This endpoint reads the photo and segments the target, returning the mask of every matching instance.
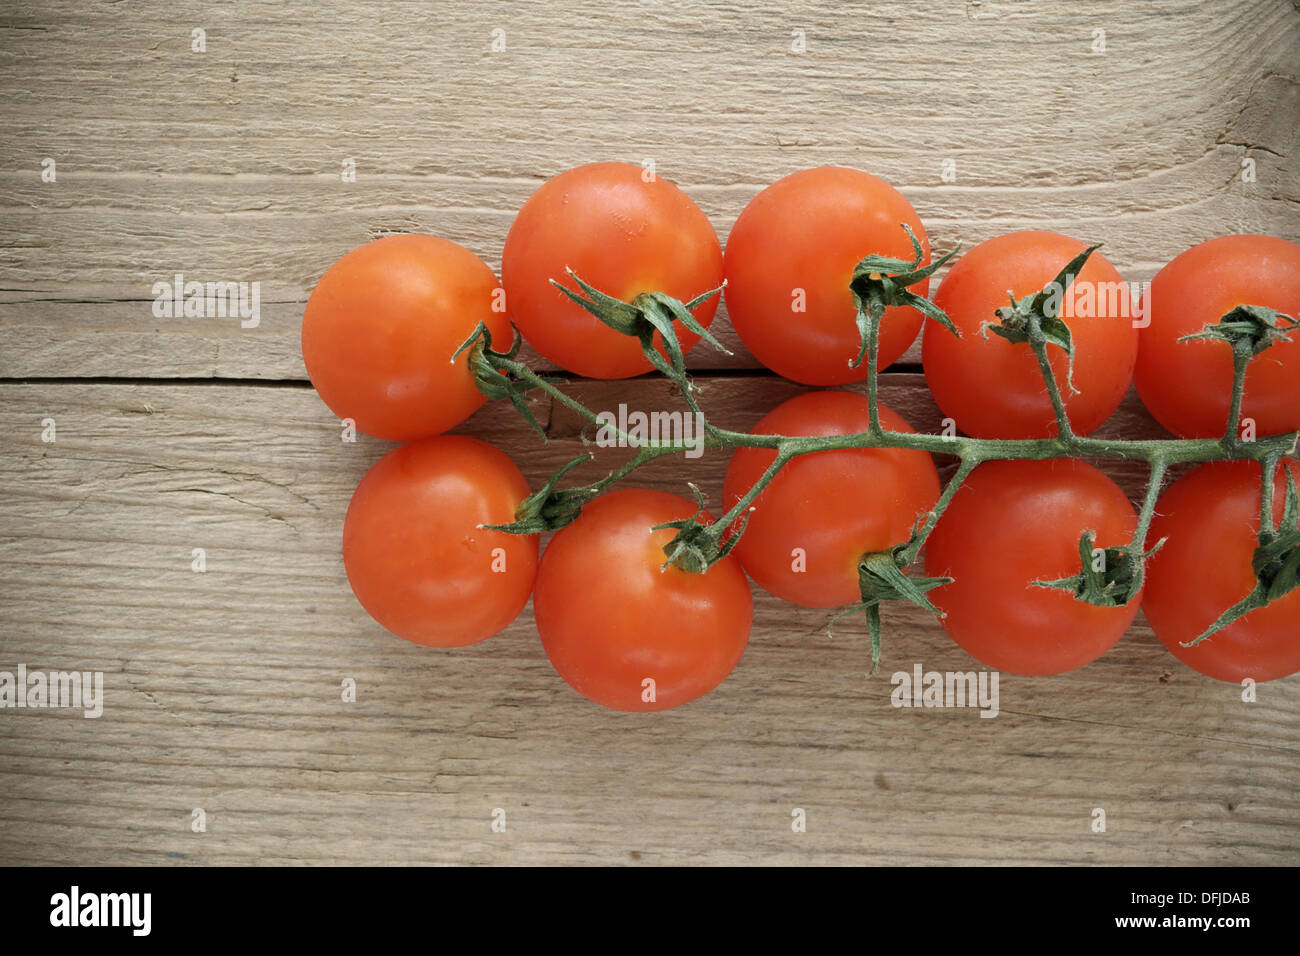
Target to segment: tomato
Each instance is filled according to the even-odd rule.
[[[1049,437],[1057,432],[1055,417],[1037,360],[1028,344],[1014,344],[991,332],[981,334],[982,323],[996,322],[995,310],[1009,305],[1008,290],[1019,299],[1045,288],[1086,245],[1078,240],[1052,232],[1024,231],[993,238],[971,249],[953,265],[934,296],[934,303],[946,312],[961,333],[960,339],[933,322],[924,331],[922,341],[924,373],[937,404],[962,432],[976,437],[1018,439]],[[1120,275],[1100,253],[1094,252],[1075,280],[1073,290],[1062,296],[1062,316],[1070,328],[1075,352],[1073,379],[1077,394],[1067,387],[1068,359],[1063,349],[1049,344],[1049,359],[1075,433],[1085,435],[1099,427],[1121,403],[1130,383],[1138,347],[1138,330],[1133,326],[1136,308]]]
[[[859,170],[839,167],[821,167],[796,172],[763,189],[743,210],[728,238],[725,255],[725,296],[732,324],[748,349],[762,364],[782,376],[805,384],[828,386],[863,380],[867,375],[867,361],[850,369],[860,350],[860,336],[855,323],[856,304],[849,286],[856,264],[871,253],[912,262],[915,254],[901,224],[911,226],[924,251],[923,265],[929,263],[929,245],[923,225],[909,202],[885,181]],[[899,358],[914,341],[924,317],[912,307],[890,307],[885,313],[879,332],[878,366],[882,369]],[[922,297],[928,292],[928,279],[908,288]]]
[[[521,208],[508,233],[503,251],[502,276],[511,317],[525,339],[548,360],[579,375],[607,380],[641,374],[652,368],[636,339],[611,329],[551,285],[552,278],[580,292],[565,270],[571,268],[584,282],[609,295],[629,302],[643,292],[659,291],[686,302],[722,285],[722,256],[717,236],[704,213],[676,185],[658,176],[646,181],[641,167],[625,163],[607,162],[579,166],[546,181]],[[717,295],[693,309],[693,314],[704,327],[711,323],[718,304]],[[695,345],[699,338],[674,322],[676,335],[683,351]]]
[[[1032,582],[1059,580],[1081,572],[1079,541],[1084,531],[1096,532],[1095,548],[1126,546],[1136,526],[1136,512],[1122,491],[1101,471],[1075,458],[1043,461],[991,461],[976,467],[956,493],[927,541],[925,556],[926,575],[954,577],[954,582],[928,592],[933,602],[947,616],[941,619],[946,632],[968,653],[991,667],[1021,675],[1048,675],[1066,672],[1094,660],[1116,643],[1134,619],[1140,603],[1137,597],[1122,607],[1101,607],[1079,601],[1068,591],[1033,586]]]
[[[940,493],[939,477],[929,453],[898,449],[855,449],[813,453],[790,460],[754,501],[747,525],[733,553],[759,585],[779,598],[808,607],[829,607],[859,602],[858,563],[863,554],[885,550],[909,539],[916,518],[932,509]],[[778,406],[757,424],[752,433],[809,436],[852,434],[868,430],[870,405],[864,396],[839,390],[803,394]],[[730,509],[753,485],[775,458],[775,451],[742,447],[733,455],[724,483],[725,506]],[[887,430],[913,432],[909,424],[885,405],[879,407],[880,424]]]
[[[1193,647],[1183,648],[1253,589],[1256,582],[1251,566],[1259,525],[1261,471],[1257,462],[1242,461],[1206,463],[1177,480],[1161,494],[1148,540],[1168,539],[1149,561],[1142,609],[1156,634],[1174,656],[1201,673],[1219,680],[1238,682],[1248,677],[1260,683],[1300,672],[1300,590],[1293,591],[1248,614]],[[1281,466],[1274,476],[1273,521],[1281,521],[1285,497],[1285,480]],[[1283,464],[1300,484],[1300,463],[1288,459]]]
[[[1202,339],[1179,343],[1178,338],[1199,332],[1239,305],[1259,305],[1295,316],[1300,312],[1300,244],[1264,235],[1232,235],[1206,241],[1178,255],[1155,276],[1146,299],[1151,324],[1142,330],[1134,381],[1144,405],[1165,428],[1181,437],[1217,437],[1224,433],[1228,418],[1233,375],[1231,346],[1226,342]],[[1242,415],[1254,420],[1256,434],[1267,435],[1300,429],[1300,335],[1292,334],[1290,342],[1277,341],[1252,360],[1247,368]]]
[[[466,436],[438,436],[396,447],[371,468],[356,489],[346,515],[343,534],[343,556],[349,583],[362,606],[377,622],[399,636],[415,643],[451,648],[480,642],[503,629],[520,613],[531,593],[538,562],[538,536],[521,536],[479,527],[510,522],[530,489],[520,471],[506,455],[487,443]]]
[[[303,358],[310,378],[324,403],[341,419],[352,419],[360,431],[384,439],[402,441],[441,433],[466,419],[485,402],[469,370],[467,352],[452,362],[452,355],[482,321],[499,342],[508,344],[510,331],[498,283],[490,268],[471,252],[446,239],[414,234],[389,236],[365,244],[343,256],[321,277],[306,305],[301,334]]]
[[[557,672],[579,693],[606,707],[626,711],[664,710],[694,700],[718,686],[736,666],[747,644],[752,622],[752,598],[746,577],[734,558],[724,557],[700,575],[671,566],[661,571],[665,558],[663,548],[676,533],[671,529],[649,531],[655,525],[691,517],[697,509],[691,501],[665,492],[625,488],[607,493],[586,506],[576,521],[557,532],[542,556],[533,607],[542,644]]]

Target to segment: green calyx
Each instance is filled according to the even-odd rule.
[[[1300,502],[1291,469],[1284,469],[1286,484],[1286,495],[1282,518],[1277,528],[1262,529],[1259,535],[1259,544],[1252,560],[1252,568],[1269,601],[1274,600],[1290,592],[1300,585],[1300,528],[1297,523],[1300,518]]]
[[[851,368],[857,368],[873,349],[873,344],[886,308],[893,306],[911,306],[922,312],[925,316],[938,322],[954,335],[961,336],[950,318],[931,301],[906,288],[926,279],[955,255],[960,247],[956,247],[926,266],[921,265],[924,258],[923,250],[912,229],[906,224],[901,224],[913,247],[914,257],[911,262],[873,254],[865,257],[855,267],[850,284],[857,308],[856,322],[860,337],[860,348],[856,358],[848,363]]]
[[[1263,607],[1300,587],[1300,528],[1296,527],[1300,514],[1300,498],[1290,469],[1284,469],[1286,478],[1286,495],[1282,519],[1277,528],[1273,528],[1270,521],[1261,525],[1258,537],[1259,544],[1252,557],[1252,569],[1256,578],[1256,585],[1243,599],[1223,613],[1210,627],[1192,641],[1181,643],[1185,647],[1193,647],[1252,611]],[[1272,482],[1271,468],[1265,467],[1264,482]]]
[[[997,323],[983,323],[980,334],[987,336],[988,330],[1014,344],[1029,344],[1045,366],[1046,345],[1054,345],[1065,351],[1068,359],[1067,386],[1072,393],[1077,392],[1072,381],[1074,350],[1070,327],[1060,316],[1063,297],[1091,255],[1101,244],[1095,244],[1085,249],[1065,266],[1051,282],[1040,291],[1018,300],[1009,292],[1010,305],[996,310]]]
[[[1165,543],[1163,538],[1147,551],[1143,552],[1137,543],[1098,550],[1095,546],[1095,531],[1085,531],[1081,536],[1079,546],[1081,569],[1079,574],[1052,581],[1036,581],[1032,583],[1034,587],[1052,588],[1069,591],[1078,601],[1104,607],[1121,607],[1130,603],[1140,592],[1143,585],[1145,561]]]
[[[657,370],[675,380],[689,384],[685,376],[684,357],[673,323],[677,322],[724,354],[732,354],[692,315],[691,311],[723,291],[725,283],[685,303],[660,291],[642,293],[629,302],[611,296],[586,283],[571,269],[565,271],[581,289],[582,295],[552,278],[551,283],[572,301],[614,330],[637,339],[645,356]],[[661,340],[667,360],[654,345],[656,333]]]
[[[869,553],[862,556],[858,564],[859,587],[862,601],[838,612],[827,625],[827,634],[831,637],[831,625],[840,618],[859,611],[865,612],[872,653],[871,675],[877,670],[881,655],[881,629],[880,606],[884,601],[908,601],[938,616],[943,616],[926,595],[928,591],[952,582],[952,578],[909,577],[898,565],[902,547],[887,551]]]
[[[696,497],[698,506],[696,513],[690,518],[676,520],[653,526],[651,530],[674,529],[677,533],[664,547],[666,559],[660,570],[665,570],[671,565],[688,573],[704,573],[715,563],[728,555],[736,545],[748,519],[748,513],[741,519],[741,526],[732,535],[727,535],[726,526],[719,522],[704,524],[699,520],[705,509],[705,504],[702,492],[694,483],[688,483]]]
[[[1286,314],[1267,307],[1244,304],[1234,308],[1224,315],[1215,323],[1208,325],[1200,332],[1181,337],[1180,342],[1202,339],[1223,341],[1233,347],[1234,351],[1241,350],[1252,356],[1257,355],[1277,341],[1291,342],[1288,333],[1300,327],[1300,321]]]
[[[525,368],[516,358],[522,341],[519,331],[512,326],[513,340],[508,350],[501,352],[493,350],[491,332],[481,321],[467,340],[458,347],[451,359],[453,363],[464,351],[469,350],[469,367],[476,387],[489,400],[506,398],[545,442],[550,440],[530,407],[533,398],[528,392],[544,383],[550,385],[563,383],[564,379],[536,376]],[[519,378],[521,369],[530,378]]]
[[[602,487],[598,484],[587,485],[565,489],[558,489],[559,482],[570,470],[593,459],[592,453],[586,453],[573,459],[560,468],[543,487],[523,500],[516,510],[516,521],[501,525],[484,525],[483,527],[512,534],[533,534],[557,530],[575,521],[584,506],[600,494]]]

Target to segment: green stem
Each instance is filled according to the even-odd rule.
[[[493,364],[500,370],[507,371],[519,379],[528,383],[530,387],[540,389],[554,399],[591,422],[600,426],[611,428],[625,446],[640,448],[652,447],[661,454],[671,454],[689,450],[685,441],[677,442],[661,443],[654,446],[645,446],[637,439],[630,436],[614,423],[602,418],[596,413],[566,394],[553,383],[534,372],[526,365],[518,361],[497,358]]]
[[[752,503],[782,469],[796,455],[779,452],[765,471],[742,497],[716,522],[720,527],[727,528],[737,521],[748,510]]]
[[[896,558],[898,565],[904,567],[911,565],[916,559],[928,538],[957,492],[971,472],[979,465],[981,460],[973,456],[961,459],[957,470],[947,484],[935,505],[927,515],[926,520]]]
[[[1047,353],[1047,341],[1039,335],[1030,338],[1030,345],[1044,379],[1057,424],[1059,437],[1068,440],[1074,435],[1067,411]]]
[[[584,486],[584,491],[589,491],[592,500],[639,468],[651,461],[670,454],[674,454],[678,451],[665,446],[647,447],[640,447],[636,454],[620,467],[608,473],[605,477]]]
[[[1152,465],[1153,482],[1149,484],[1139,527],[1144,536],[1152,516],[1159,485],[1169,465],[1214,460],[1255,460],[1265,464],[1295,452],[1298,435],[1294,432],[1246,442],[1223,439],[1153,439],[1139,440],[1097,439],[1076,435],[1067,428],[1054,437],[1041,439],[987,439],[882,430],[875,434],[869,431],[843,435],[811,436],[767,435],[708,428],[703,442],[706,448],[760,448],[778,451],[770,467],[718,524],[726,529],[739,517],[784,465],[796,457],[826,451],[880,448],[894,448],[957,456],[962,462],[920,530],[919,537],[900,554],[911,563],[964,479],[985,460],[1041,460],[1072,457],[1096,457],[1146,461]],[[688,450],[685,442],[677,441],[645,446],[523,365],[514,361],[498,361],[499,366],[546,393],[591,422],[612,428],[629,447],[638,447],[638,455],[598,484],[602,491],[649,461]],[[1264,507],[1271,509],[1271,482],[1264,490]],[[1134,536],[1139,547],[1144,539]]]
[[[1099,457],[1152,462],[1160,458],[1167,464],[1219,460],[1263,460],[1269,455],[1287,455],[1295,450],[1300,433],[1291,432],[1229,447],[1220,439],[1154,439],[1138,440],[1096,439],[1072,434],[1042,439],[986,439],[884,430],[877,436],[868,431],[850,434],[807,437],[720,432],[726,440],[720,443],[733,447],[774,448],[786,447],[791,457],[822,451],[879,448],[910,449],[979,460],[1042,460],[1066,457]]]
[[[1240,443],[1240,415],[1244,392],[1244,381],[1249,361],[1254,355],[1249,343],[1239,339],[1232,344],[1233,364],[1233,381],[1228,418],[1225,430],[1224,441],[1226,445]]]
[[[880,324],[883,316],[883,306],[872,301],[867,313],[867,341],[868,349],[867,358],[868,368],[867,383],[869,407],[869,431],[874,437],[882,434],[879,416],[878,385],[878,345]]]
[[[1268,531],[1274,528],[1273,514],[1274,482],[1278,459],[1276,455],[1270,455],[1260,459],[1262,475],[1260,517],[1258,535],[1262,536]]]
[[[1146,492],[1130,547],[1139,554],[1144,553],[1146,539],[1158,499],[1162,483],[1169,463],[1161,456],[1151,460],[1151,465]]]

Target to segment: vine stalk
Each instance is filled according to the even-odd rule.
[[[1096,247],[1090,246],[1069,262],[1045,289],[1002,308],[980,329],[1031,349],[1040,370],[1055,421],[1056,435],[1032,439],[987,439],[883,430],[879,417],[879,332],[887,307],[911,306],[955,335],[960,333],[936,305],[909,290],[954,255],[957,249],[925,265],[922,247],[905,225],[914,250],[913,262],[868,255],[856,267],[850,285],[856,304],[861,348],[853,367],[866,360],[870,428],[862,433],[808,437],[738,432],[714,426],[701,411],[675,335],[675,321],[718,348],[723,348],[690,312],[722,289],[718,288],[684,304],[661,293],[648,293],[626,304],[595,289],[570,272],[583,294],[559,286],[572,300],[616,330],[637,337],[652,367],[676,384],[691,411],[704,423],[704,448],[765,448],[775,452],[770,466],[725,514],[708,525],[695,517],[670,524],[677,532],[665,548],[665,563],[701,573],[732,549],[757,498],[787,463],[803,455],[847,449],[906,449],[956,457],[959,465],[932,509],[918,520],[909,539],[884,552],[863,555],[858,570],[863,601],[835,616],[863,609],[872,641],[873,671],[880,655],[880,605],[887,600],[905,600],[937,613],[925,592],[950,580],[908,576],[927,539],[969,475],[984,461],[1088,457],[1146,461],[1149,475],[1135,530],[1127,545],[1104,550],[1105,560],[1097,563],[1092,532],[1085,531],[1080,541],[1082,570],[1071,578],[1034,584],[1071,591],[1078,600],[1112,606],[1133,600],[1142,587],[1145,562],[1163,542],[1146,551],[1146,542],[1162,483],[1171,465],[1219,460],[1254,460],[1261,465],[1260,549],[1256,574],[1300,563],[1300,541],[1292,541],[1286,515],[1279,530],[1273,525],[1273,475],[1280,460],[1296,452],[1297,432],[1243,440],[1238,429],[1249,360],[1297,326],[1296,319],[1259,306],[1240,305],[1193,337],[1226,341],[1232,348],[1233,380],[1228,419],[1222,438],[1122,440],[1076,435],[1050,360],[1049,346],[1063,350],[1069,363],[1066,384],[1072,393],[1074,348],[1069,326],[1057,313],[1061,292],[1073,282]],[[515,522],[497,527],[516,534],[559,529],[579,516],[582,506],[651,461],[688,450],[685,440],[645,443],[568,395],[555,379],[537,374],[517,358],[518,334],[507,351],[494,351],[489,331],[481,324],[456,353],[471,350],[470,364],[480,389],[490,398],[508,398],[545,440],[545,432],[528,406],[537,390],[638,451],[627,463],[592,483],[561,490],[559,478],[593,457],[588,453],[572,460],[521,505]],[[1196,643],[1274,597],[1293,579],[1275,574],[1191,643]],[[1288,514],[1294,526],[1295,489],[1288,472]]]

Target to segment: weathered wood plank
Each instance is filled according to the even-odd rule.
[[[0,711],[0,851],[5,862],[691,862],[1295,862],[1298,852],[1300,684],[1265,684],[1258,704],[1177,664],[1142,624],[1095,665],[1056,679],[1002,678],[1000,716],[983,721],[970,711],[892,709],[888,674],[899,669],[963,670],[976,666],[921,612],[890,609],[883,673],[871,679],[861,628],[847,620],[827,639],[824,613],[796,609],[759,594],[752,643],[735,674],[709,698],[651,719],[602,711],[571,692],[550,669],[526,613],[505,633],[476,647],[442,652],[405,644],[369,621],[348,591],[338,550],[343,514],[354,483],[390,445],[365,438],[345,445],[330,414],[308,388],[281,387],[61,385],[0,386],[0,578],[0,666],[104,671],[106,704],[98,721],[67,711]],[[555,439],[545,447],[504,407],[490,406],[463,428],[508,448],[535,484],[579,449],[571,419],[545,413]],[[704,401],[744,427],[798,387],[764,379],[703,379]],[[648,467],[643,483],[680,492],[689,474],[717,501],[725,458],[708,454],[684,468],[671,460]],[[669,398],[661,382],[573,385],[592,407],[658,407]],[[938,417],[915,376],[887,376],[882,397],[924,429]],[[1109,427],[1140,435],[1155,427],[1131,406]],[[1108,833],[1089,832],[1092,808],[1107,809]],[[192,808],[207,810],[208,833],[188,831]],[[358,703],[340,703],[343,678],[358,681]],[[809,812],[808,833],[790,832],[794,807]],[[40,442],[41,418],[56,418],[57,441]],[[207,549],[207,572],[190,571],[193,547]],[[495,807],[507,810],[507,833],[489,832]],[[1118,474],[1133,493],[1138,475]]]
[[[695,196],[723,237],[746,202],[764,185],[794,169],[825,163],[856,165],[889,178],[917,205],[939,249],[1021,228],[1051,228],[1099,242],[1127,278],[1141,282],[1182,249],[1224,231],[1259,231],[1300,239],[1300,168],[1296,165],[1300,87],[1294,69],[1300,18],[1285,0],[1239,3],[1228,18],[1216,3],[988,2],[871,5],[676,3],[461,4],[437,13],[420,4],[312,5],[287,18],[274,2],[216,6],[186,0],[161,10],[17,3],[0,16],[0,81],[12,93],[0,122],[0,377],[67,376],[302,378],[297,341],[302,302],[329,262],[383,230],[434,232],[463,243],[495,266],[513,213],[544,177],[596,159],[650,160]],[[152,284],[179,271],[199,279],[261,282],[265,307],[260,328],[241,331],[221,322],[156,321],[149,310]],[[741,349],[734,360],[698,353],[703,370],[754,365]],[[207,52],[191,53],[190,29],[207,30]],[[342,160],[357,162],[357,182],[341,182]],[[40,179],[46,158],[58,163],[55,183]],[[506,50],[491,52],[492,30],[505,30]],[[1242,161],[1254,163],[1255,182],[1242,182]],[[794,31],[802,31],[807,51],[793,53]],[[942,179],[946,160],[955,162],[955,181]]]

